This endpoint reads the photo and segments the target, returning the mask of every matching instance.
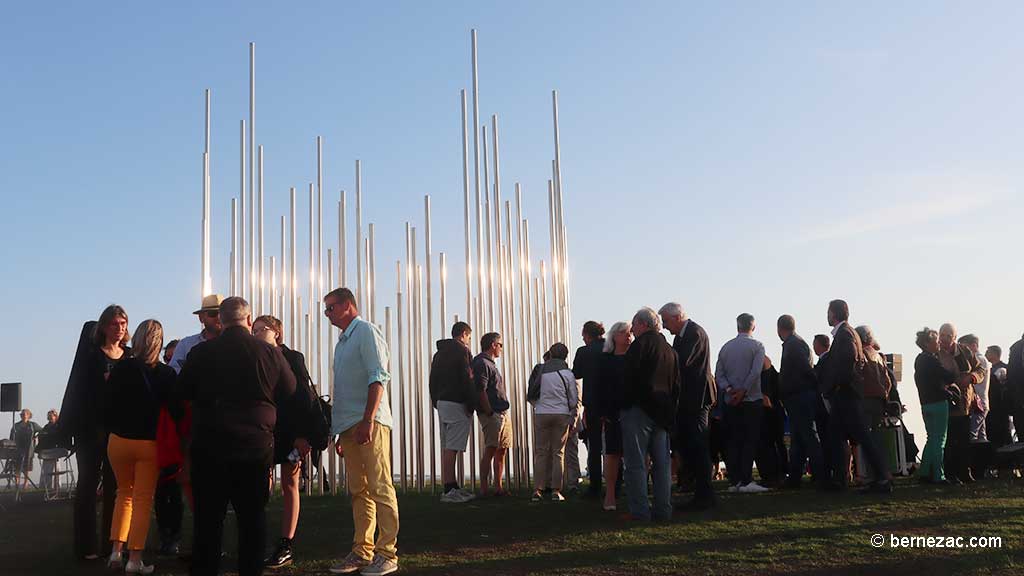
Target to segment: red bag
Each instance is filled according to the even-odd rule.
[[[173,477],[180,469],[183,462],[178,426],[171,417],[167,409],[163,407],[159,412],[156,437],[157,447],[157,461],[158,467],[161,471],[161,477]]]

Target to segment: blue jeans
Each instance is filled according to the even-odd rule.
[[[671,469],[669,453],[669,435],[667,430],[657,425],[641,408],[634,406],[621,412],[620,418],[623,438],[623,457],[625,461],[625,478],[629,509],[632,516],[642,519],[651,519],[652,514],[648,500],[648,489],[646,465],[646,455],[650,455],[652,463],[652,474],[654,494],[654,505],[653,518],[665,521],[671,517],[672,507],[670,499],[671,493]]]
[[[818,398],[817,392],[813,390],[806,390],[795,394],[784,400],[784,404],[789,417],[791,436],[790,461],[790,470],[789,481],[794,482],[799,482],[803,475],[805,463],[809,459],[814,480],[823,484],[826,480],[824,469],[822,449],[816,429],[815,420]]]

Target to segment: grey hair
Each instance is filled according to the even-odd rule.
[[[233,296],[222,301],[219,308],[219,316],[222,323],[225,327],[243,325],[249,317],[251,313],[250,305],[243,297]]]
[[[686,314],[683,308],[679,303],[674,302],[670,302],[663,305],[658,312],[659,315],[674,316],[679,316],[682,320],[686,320],[687,318]]]
[[[651,307],[644,307],[637,311],[633,318],[634,322],[640,322],[646,325],[656,332],[660,332],[662,330],[662,326],[660,318],[656,312]]]
[[[613,324],[607,333],[603,349],[603,353],[613,353],[615,350],[615,344],[614,339],[617,335],[630,329],[630,325],[625,322],[621,321]]]
[[[749,332],[753,329],[755,322],[754,316],[748,313],[743,313],[738,316],[736,320],[737,324],[737,330],[741,332]]]
[[[875,341],[873,332],[870,326],[865,325],[861,325],[854,328],[860,338],[862,345],[867,346],[871,344]]]
[[[951,323],[945,323],[940,326],[938,331],[940,335],[943,333],[950,333],[955,337],[957,333],[956,327]]]

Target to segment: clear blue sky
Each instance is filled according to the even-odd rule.
[[[304,187],[314,176],[314,136],[325,136],[325,205],[330,213],[340,188],[352,189],[354,158],[364,161],[365,216],[378,226],[378,271],[382,293],[392,292],[405,221],[422,219],[422,194],[434,196],[434,249],[448,251],[455,276],[462,257],[462,206],[458,90],[469,85],[469,29],[480,29],[481,111],[501,113],[503,188],[523,182],[527,215],[534,224],[534,255],[547,251],[545,182],[551,156],[550,89],[560,90],[566,208],[573,268],[574,319],[627,320],[638,306],[677,300],[709,331],[715,349],[733,335],[734,317],[745,310],[757,316],[770,356],[779,355],[773,319],[791,312],[804,336],[826,331],[825,303],[839,296],[851,302],[854,323],[870,323],[887,351],[901,352],[912,366],[914,330],[948,321],[1007,348],[1024,328],[1014,289],[1024,279],[1014,257],[1020,240],[1021,106],[1019,3],[830,4],[630,3],[329,2],[319,3],[194,2],[169,5],[110,2],[8,5],[0,31],[0,195],[0,262],[7,329],[0,332],[0,380],[25,382],[25,404],[39,416],[60,402],[80,325],[113,301],[127,307],[132,327],[147,317],[160,318],[171,337],[195,333],[197,308],[203,88],[213,89],[214,286],[226,292],[229,198],[237,192],[238,121],[247,115],[247,43],[257,43],[257,140],[265,146],[269,255],[279,251],[277,219],[285,210],[288,186]],[[915,430],[924,440],[909,368],[903,387]],[[455,281],[448,303],[458,313],[463,294]]]

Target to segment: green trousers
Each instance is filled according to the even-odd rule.
[[[922,455],[921,465],[917,474],[922,477],[928,477],[934,481],[941,481],[945,479],[943,464],[944,449],[946,442],[949,413],[949,404],[945,401],[922,405],[923,418],[927,435],[927,440]]]

